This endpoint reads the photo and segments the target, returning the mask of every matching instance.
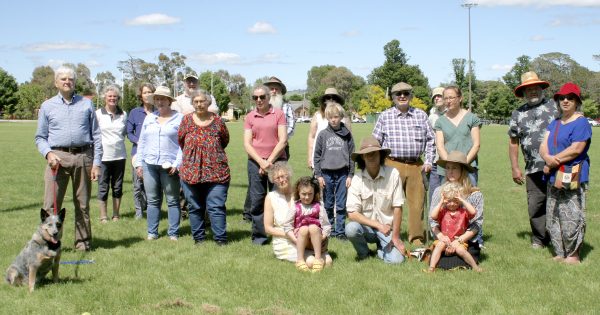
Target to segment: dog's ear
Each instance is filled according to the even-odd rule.
[[[66,209],[64,208],[62,208],[59,213],[59,217],[61,222],[65,222],[64,221],[66,214]]]
[[[42,208],[40,212],[41,223],[42,222],[44,222],[46,218],[50,215],[46,210]]]

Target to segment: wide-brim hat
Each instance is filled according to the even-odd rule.
[[[473,167],[467,163],[467,159],[466,155],[462,152],[458,151],[451,151],[448,155],[446,159],[438,159],[437,164],[438,165],[444,168],[446,167],[446,163],[451,162],[460,164],[470,172],[471,172],[475,171]]]
[[[546,89],[550,84],[549,82],[540,80],[535,72],[531,71],[524,73],[521,76],[521,84],[514,89],[514,92],[515,96],[519,97],[523,97],[523,91],[525,87],[535,85],[540,85],[542,89]]]
[[[165,86],[158,86],[155,91],[150,97],[150,103],[154,105],[154,97],[157,96],[163,96],[169,98],[171,102],[175,101],[175,99],[171,96],[171,92],[169,88]]]
[[[376,138],[372,136],[367,136],[369,137],[364,138],[361,143],[360,150],[351,154],[351,159],[356,162],[358,158],[362,159],[362,155],[372,152],[376,151],[380,151],[385,157],[391,153],[391,149],[383,149],[379,142]]]
[[[432,90],[431,100],[433,101],[433,100],[436,95],[440,95],[441,96],[443,95],[444,87],[437,87]]]
[[[338,92],[336,88],[329,87],[331,88],[327,88],[324,93],[320,98],[320,102],[323,103],[325,102],[325,98],[329,97],[333,97],[338,103],[342,105],[345,103],[344,99]]]
[[[278,85],[280,88],[283,96],[284,95],[287,93],[287,89],[280,79],[274,76],[271,76],[268,81],[264,82],[263,84],[267,86],[272,85]]]
[[[392,94],[396,92],[405,91],[407,91],[412,92],[413,88],[412,86],[404,82],[400,82],[400,83],[395,84],[392,88],[390,93]]]
[[[554,99],[558,104],[558,97],[563,95],[574,94],[578,99],[580,104],[582,103],[581,99],[580,90],[579,86],[571,82],[568,82],[563,85],[558,92],[554,94]]]

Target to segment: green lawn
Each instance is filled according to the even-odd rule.
[[[188,220],[182,223],[180,240],[176,243],[165,238],[167,225],[165,211],[160,226],[161,239],[153,242],[146,242],[145,220],[135,222],[131,192],[130,169],[127,170],[123,203],[123,219],[118,223],[99,224],[97,200],[92,201],[93,251],[83,254],[72,251],[74,232],[71,193],[67,193],[64,205],[68,210],[63,241],[63,261],[90,259],[96,263],[87,265],[60,265],[60,283],[44,282],[30,295],[25,287],[14,288],[5,284],[0,286],[0,314],[43,313],[78,314],[152,313],[291,314],[332,314],[473,313],[572,314],[597,312],[600,308],[597,298],[600,294],[600,253],[595,247],[600,245],[599,216],[600,196],[598,188],[600,168],[594,166],[600,159],[600,145],[591,145],[592,175],[591,192],[588,196],[587,231],[582,254],[583,265],[567,266],[552,262],[549,250],[530,250],[525,188],[513,183],[507,153],[506,126],[485,126],[482,131],[480,186],[485,196],[485,220],[484,229],[486,244],[482,266],[485,272],[480,275],[470,271],[423,273],[424,263],[412,261],[391,267],[374,258],[357,263],[351,244],[332,240],[330,244],[335,266],[319,274],[305,274],[296,271],[291,263],[281,262],[272,257],[271,246],[259,247],[250,244],[250,225],[242,222],[241,215],[246,188],[246,158],[242,146],[242,123],[230,123],[231,142],[227,150],[232,170],[232,178],[227,205],[230,245],[222,248],[209,241],[199,248],[193,247]],[[31,236],[39,222],[39,210],[43,196],[43,171],[45,162],[36,149],[33,139],[35,123],[0,123],[0,159],[2,167],[0,174],[0,245],[1,251],[0,266],[6,269]],[[309,174],[306,164],[306,137],[309,124],[299,124],[290,144],[295,178]],[[353,128],[356,143],[371,131],[373,124],[355,124]]]

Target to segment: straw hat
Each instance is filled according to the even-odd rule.
[[[525,87],[535,85],[540,85],[542,89],[545,89],[550,85],[549,82],[540,80],[535,72],[531,71],[529,72],[523,73],[521,76],[521,81],[522,83],[514,89],[514,92],[515,96],[519,97],[523,97],[523,91]]]
[[[175,99],[171,96],[171,92],[169,88],[165,86],[158,86],[155,91],[150,97],[150,103],[153,104],[154,104],[154,97],[157,96],[163,96],[169,98],[171,102],[175,101]]]
[[[286,87],[279,78],[278,78],[274,76],[270,77],[268,81],[264,82],[263,84],[267,86],[274,85],[278,85],[281,91],[282,95],[285,95],[287,91]]]
[[[467,158],[465,154],[459,151],[451,151],[448,155],[446,159],[438,159],[437,164],[438,165],[445,168],[447,162],[451,162],[460,164],[470,172],[471,172],[475,171],[473,167],[467,163]]]
[[[380,144],[375,137],[371,136],[367,136],[369,137],[364,138],[361,143],[360,150],[351,154],[352,161],[356,161],[358,158],[362,159],[362,155],[372,152],[376,151],[380,151],[385,157],[391,153],[391,149],[383,149]]]
[[[433,100],[436,95],[441,95],[439,96],[443,95],[444,88],[442,87],[437,87],[432,90],[432,97],[431,95],[432,102]]]
[[[567,82],[569,83],[564,84],[556,94],[554,94],[554,99],[558,104],[558,97],[563,95],[574,94],[578,99],[580,104],[582,103],[581,99],[580,90],[579,86],[571,82]]]
[[[329,96],[334,98],[339,104],[343,105],[345,102],[343,98],[338,92],[336,88],[330,87],[331,88],[327,88],[324,93],[320,98],[320,102],[323,103],[325,102],[325,98]]]

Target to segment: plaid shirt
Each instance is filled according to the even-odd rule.
[[[380,143],[383,148],[389,148],[391,151],[391,156],[395,158],[406,159],[418,159],[421,155],[425,155],[425,164],[432,165],[435,156],[434,133],[428,121],[428,117],[426,113],[420,109],[409,106],[407,113],[402,113],[395,105],[381,113],[377,121],[372,134]]]

